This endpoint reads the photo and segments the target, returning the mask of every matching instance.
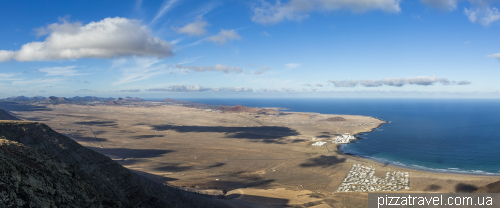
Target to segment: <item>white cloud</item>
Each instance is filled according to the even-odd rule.
[[[265,73],[267,71],[271,69],[267,66],[265,65],[264,65],[260,67],[260,70],[254,72],[254,74],[258,75],[261,74]]]
[[[47,73],[46,76],[71,76],[84,75],[86,74],[77,73],[79,72],[73,69],[77,66],[67,66],[65,67],[58,67],[42,68],[37,70],[40,72]]]
[[[47,38],[42,42],[33,42],[25,44],[17,51],[0,51],[0,61],[14,60],[21,61],[39,61],[73,59],[86,58],[110,58],[118,56],[152,56],[162,58],[173,55],[171,44],[161,39],[151,35],[151,31],[137,20],[116,17],[114,18],[107,18],[98,22],[92,22],[82,26],[80,22],[70,23],[63,19],[61,24],[55,23],[43,28],[37,29],[38,35],[49,34]]]
[[[472,23],[478,23],[484,26],[488,26],[492,23],[500,19],[500,13],[497,8],[493,7],[480,7],[478,8],[469,8],[471,9],[464,8],[464,12],[465,14]]]
[[[12,82],[12,85],[17,85],[24,86],[28,85],[45,86],[50,86],[54,85],[63,81],[62,79],[58,78],[53,78],[51,79],[40,79],[22,80],[17,80]]]
[[[389,86],[393,86],[400,87],[406,85],[422,85],[426,86],[431,85],[438,83],[445,85],[453,84],[466,85],[471,83],[468,81],[461,81],[457,83],[456,81],[450,81],[447,79],[441,78],[437,78],[434,76],[431,77],[427,76],[418,76],[420,77],[396,78],[387,78],[380,80],[342,80],[344,81],[330,80],[330,82],[336,87],[355,87],[359,85],[366,87],[378,87],[386,85]]]
[[[374,10],[380,10],[391,13],[398,13],[401,9],[399,5],[400,0],[291,0],[288,2],[283,4],[279,1],[274,5],[262,0],[261,5],[253,9],[254,14],[251,19],[256,23],[265,24],[274,24],[286,20],[301,20],[308,17],[308,13],[314,11],[324,11],[347,10],[358,13]]]
[[[263,92],[277,92],[279,91],[273,88],[262,88],[258,91]]]
[[[241,38],[239,34],[234,30],[227,30],[221,29],[221,30],[218,35],[211,36],[207,38],[207,41],[211,41],[215,43],[219,43],[219,44],[223,45],[228,41],[235,40],[240,40]]]
[[[419,0],[423,3],[431,7],[437,8],[440,9],[447,10],[451,11],[456,9],[457,7],[457,2],[460,0]]]
[[[193,22],[188,24],[183,27],[179,28],[173,28],[173,30],[180,34],[187,34],[190,36],[201,36],[205,34],[206,34],[207,31],[206,31],[205,27],[209,25],[208,22],[200,20]]]
[[[500,53],[496,53],[496,54],[487,55],[486,57],[495,58],[500,60]]]
[[[194,92],[207,91],[211,89],[209,88],[205,88],[198,85],[176,85],[165,88],[158,88],[146,89],[146,91],[162,91],[179,92]]]
[[[190,66],[183,66],[178,64],[175,66],[177,69],[181,69],[194,71],[199,72],[212,71],[228,73],[239,73],[243,72],[243,69],[240,67],[228,66],[226,65],[216,64],[215,67],[208,66],[204,67]]]
[[[298,63],[288,63],[284,65],[287,66],[285,67],[292,69],[292,68],[296,68],[300,66],[302,64]]]
[[[240,87],[218,87],[210,89],[213,91],[224,92],[253,92],[253,90],[250,86],[250,88]]]
[[[0,50],[0,62],[3,62],[11,60],[15,57],[16,53],[17,52],[12,51],[2,50]]]
[[[139,89],[131,89],[127,90],[120,90],[120,92],[138,92],[141,90]]]
[[[159,11],[157,13],[155,17],[150,23],[150,24],[154,24],[155,22],[169,11],[174,7],[178,0],[166,0],[163,4]]]
[[[18,75],[20,74],[4,73],[0,73],[0,81],[7,81],[20,80],[22,79],[17,78],[13,78]]]

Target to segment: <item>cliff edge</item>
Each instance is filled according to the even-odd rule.
[[[46,125],[41,123],[24,121],[0,121],[0,183],[0,207],[137,207],[222,207],[202,195],[183,191],[172,187],[159,185],[134,174],[108,157],[86,148],[69,138],[54,131]]]

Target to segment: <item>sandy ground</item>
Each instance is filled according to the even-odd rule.
[[[326,140],[339,134],[367,132],[384,122],[371,117],[347,115],[327,115],[314,113],[282,113],[273,115],[249,113],[218,113],[171,105],[144,108],[138,107],[110,106],[48,105],[29,108],[12,109],[14,114],[23,119],[43,122],[55,130],[94,150],[106,155],[135,172],[159,183],[178,187],[216,196],[223,195],[222,200],[235,207],[271,207],[287,205],[297,207],[365,207],[367,202],[367,193],[339,193],[335,191],[353,164],[371,165],[377,168],[376,176],[383,177],[388,170],[404,170],[410,172],[410,189],[401,192],[470,192],[481,186],[500,180],[500,177],[456,174],[435,173],[406,169],[338,153],[336,144],[329,143],[325,146],[315,147],[310,144],[320,140]],[[348,120],[342,122],[332,122],[323,120],[336,116],[340,116]]]

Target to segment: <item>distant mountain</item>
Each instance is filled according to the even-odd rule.
[[[62,97],[51,96],[43,100],[42,101],[42,102],[55,104],[68,103],[71,101],[64,97]]]
[[[17,96],[15,97],[11,97],[4,99],[4,100],[16,102],[29,101],[40,101],[46,99],[45,97],[39,96],[29,97],[21,96]]]
[[[88,102],[95,101],[112,100],[115,98],[103,98],[92,96],[83,96],[85,97],[74,96],[76,97],[68,98],[68,100],[73,101],[78,101],[82,102],[83,101]]]
[[[130,97],[122,98],[120,97],[116,99],[108,102],[107,104],[110,105],[116,105],[131,104],[144,101],[143,99],[135,97]]]

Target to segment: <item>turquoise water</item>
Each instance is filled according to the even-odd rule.
[[[366,157],[383,162],[418,169],[424,169],[432,171],[455,172],[483,174],[500,174],[500,100],[476,99],[469,100],[451,99],[181,99],[190,101],[209,104],[242,105],[253,107],[283,107],[300,112],[314,112],[328,114],[338,114],[361,115],[376,117],[389,122],[374,131],[358,136],[362,138],[355,143],[347,144],[340,147],[344,152]]]

